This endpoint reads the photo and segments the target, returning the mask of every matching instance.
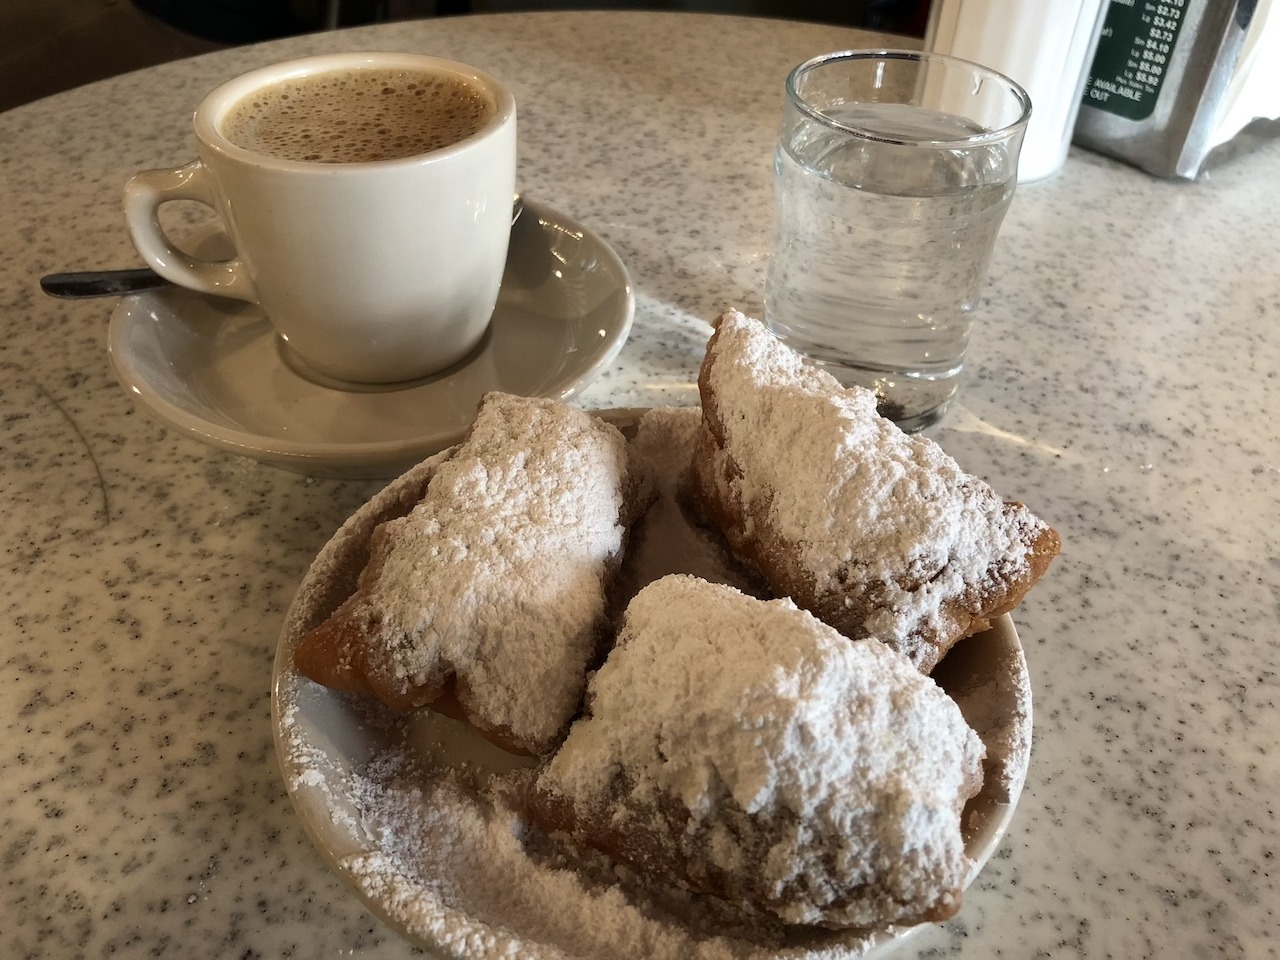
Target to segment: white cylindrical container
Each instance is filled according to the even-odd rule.
[[[1064,163],[1108,4],[1107,0],[933,0],[925,41],[926,49],[976,62],[1009,76],[1031,95],[1032,112],[1021,154],[1018,181],[1023,182],[1044,178],[1058,171]]]

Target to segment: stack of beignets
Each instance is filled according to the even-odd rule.
[[[957,640],[978,631],[1018,602],[1058,552],[1057,534],[1018,503],[1007,503],[925,439],[907,436],[876,413],[875,397],[807,365],[754,321],[732,311],[718,318],[699,377],[703,411],[663,411],[645,417],[632,450],[617,428],[558,402],[489,394],[465,442],[443,457],[413,512],[376,528],[357,591],[298,644],[294,661],[302,673],[329,687],[373,694],[393,708],[456,711],[495,741],[545,758],[524,798],[537,825],[635,866],[661,883],[671,879],[794,924],[866,928],[944,919],[956,911],[969,871],[959,816],[981,787],[983,746],[952,700],[926,675]],[[649,505],[653,490],[640,459],[660,478],[663,500],[644,530],[646,547],[665,530],[688,555],[663,569],[660,551],[642,550],[621,585],[634,594],[608,657],[587,682],[611,638],[608,594],[632,525]],[[759,569],[741,581],[782,599],[761,600],[690,574],[739,568],[738,560]],[[686,473],[695,505],[710,525],[691,537],[683,512]],[[734,555],[720,568],[721,535]]]
[[[579,708],[588,670],[601,651],[607,630],[606,588],[617,570],[628,528],[646,504],[641,475],[632,467],[625,439],[614,426],[561,403],[492,393],[484,398],[467,439],[437,468],[423,499],[408,516],[379,525],[371,540],[371,560],[360,577],[358,591],[300,642],[294,661],[303,674],[331,688],[369,693],[398,710],[429,705],[463,717],[502,744],[537,755],[553,749]]]
[[[846,388],[776,340],[760,323],[732,310],[718,318],[699,377],[704,422],[694,459],[695,498],[738,554],[756,565],[779,596],[787,596],[851,639],[874,636],[904,653],[924,672],[931,671],[956,641],[986,628],[992,619],[1014,608],[1060,550],[1058,535],[1020,503],[1003,501],[989,486],[965,472],[931,440],[906,434],[877,413],[874,393],[857,387]]]
[[[536,781],[533,804],[538,820],[657,877],[678,877],[697,890],[752,904],[790,923],[866,927],[944,919],[957,910],[969,867],[958,821],[965,802],[981,788],[983,746],[946,693],[901,655],[875,640],[850,641],[787,600],[762,601],[695,577],[674,574],[645,587],[628,606],[616,646],[589,685],[587,710]]]

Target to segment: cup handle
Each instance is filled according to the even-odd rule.
[[[243,263],[238,257],[223,262],[206,260],[194,257],[178,249],[165,232],[159,220],[158,212],[161,205],[173,200],[192,200],[217,209],[207,169],[199,159],[180,167],[142,171],[132,177],[125,186],[125,215],[133,241],[140,254],[157,273],[175,283],[202,292],[256,303],[256,295]]]

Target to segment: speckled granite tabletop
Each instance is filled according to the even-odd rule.
[[[770,208],[770,156],[787,68],[813,53],[876,42],[866,34],[811,25],[672,14],[584,13],[498,16],[404,23],[232,51],[123,76],[0,115],[0,665],[0,937],[6,957],[405,957],[413,953],[329,872],[295,818],[276,767],[268,703],[272,658],[283,612],[311,557],[379,483],[309,479],[209,448],[153,421],[115,384],[104,349],[110,301],[64,302],[43,298],[35,282],[45,271],[136,263],[119,208],[127,174],[192,156],[188,115],[207,88],[244,69],[288,56],[339,49],[397,48],[466,59],[509,80],[521,104],[521,182],[525,191],[591,224],[631,268],[638,300],[634,332],[614,367],[578,400],[586,406],[689,404],[707,319],[729,304],[758,309]],[[1280,950],[1280,550],[1280,448],[1275,420],[1280,404],[1280,142],[1187,184],[1169,183],[1076,149],[1059,177],[1021,187],[998,243],[959,405],[932,433],[965,465],[1056,524],[1064,555],[1015,615],[1035,680],[1036,724],[1031,774],[1008,836],[954,920],[924,932],[904,953],[932,957],[1272,957]]]

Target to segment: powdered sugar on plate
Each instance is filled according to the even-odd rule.
[[[316,558],[287,616],[275,665],[273,708],[278,752],[288,791],[318,848],[374,912],[418,946],[446,957],[577,957],[715,960],[775,957],[818,960],[884,955],[910,931],[833,932],[790,926],[642,878],[595,855],[572,851],[530,830],[507,798],[533,770],[533,762],[500,751],[464,724],[431,714],[396,714],[364,698],[328,691],[295,673],[291,654],[298,639],[349,595],[368,556],[368,537],[377,522],[408,512],[436,467],[432,459],[396,480],[348,521]],[[1006,616],[992,630],[958,643],[933,676],[949,692],[987,747],[986,783],[964,814],[965,848],[977,871],[993,852],[1010,818],[1025,776],[1031,729],[1029,680],[1016,634]],[[630,584],[696,565],[704,577],[716,563],[715,539],[679,523],[680,445],[690,442],[696,414],[672,412],[655,415],[672,438],[659,469],[660,500],[649,514],[663,520],[640,528],[632,553],[645,568],[623,571]],[[742,571],[725,561],[718,567],[724,580],[742,586]],[[637,417],[631,414],[615,418],[633,427]]]

